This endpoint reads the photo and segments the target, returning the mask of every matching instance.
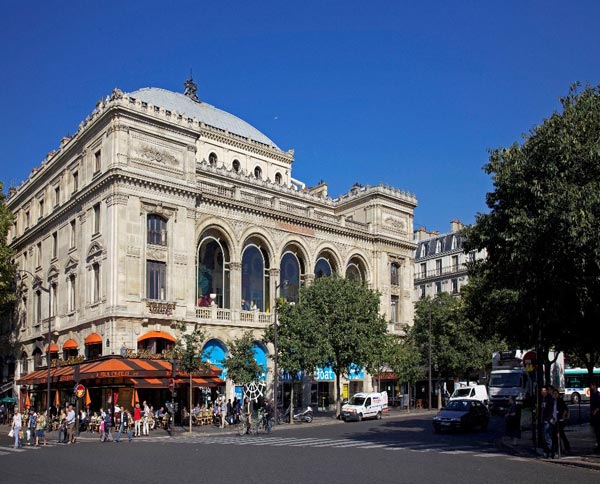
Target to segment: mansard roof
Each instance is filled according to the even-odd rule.
[[[440,234],[417,242],[417,246],[415,256],[416,261],[430,257],[442,255],[442,254],[452,252],[461,252],[464,238],[457,232],[448,232],[450,233]],[[454,248],[452,245],[453,238],[456,238],[456,244]]]
[[[268,137],[250,124],[235,116],[203,101],[195,101],[184,94],[179,93],[160,88],[146,87],[126,94],[140,101],[194,118],[208,125],[239,135],[275,148],[279,149],[277,145]]]

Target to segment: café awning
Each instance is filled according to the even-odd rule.
[[[48,350],[48,346],[46,346],[46,352],[53,353],[58,353],[59,351],[59,347],[55,344],[51,344]]]
[[[173,342],[177,341],[175,340],[177,339],[170,334],[165,332],[159,331],[151,331],[139,337],[137,341],[140,342],[148,339],[157,338],[165,339],[169,341]]]
[[[100,335],[96,333],[93,333],[86,337],[84,342],[86,346],[87,345],[100,344],[102,343],[102,339]]]
[[[78,347],[78,343],[73,339],[69,339],[63,343],[63,350],[73,349],[77,349]]]

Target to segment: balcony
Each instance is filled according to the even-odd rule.
[[[446,266],[441,268],[437,268],[425,271],[419,271],[415,273],[415,282],[419,282],[427,280],[439,278],[439,279],[448,278],[449,276],[453,276],[466,275],[467,269],[465,264],[460,264],[458,265],[454,265]]]
[[[205,307],[195,307],[196,318],[208,322],[217,323],[221,322],[232,323],[234,321],[242,326],[264,327],[272,322],[272,313],[262,312],[251,310],[232,310],[215,306]]]

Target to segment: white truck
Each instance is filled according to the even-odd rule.
[[[514,397],[518,403],[522,403],[531,397],[532,387],[529,377],[523,365],[523,357],[527,351],[519,350],[511,350],[492,353],[492,369],[489,382],[490,409],[493,411],[503,411],[508,408],[510,397]]]
[[[485,385],[475,384],[471,384],[469,385],[461,385],[456,387],[454,391],[449,400],[450,401],[457,399],[464,398],[468,398],[475,399],[480,401],[487,406],[489,402],[489,397],[487,389]]]
[[[386,391],[379,393],[375,392],[369,393],[357,393],[353,395],[347,403],[343,405],[341,414],[342,418],[345,422],[353,420],[360,421],[365,418],[374,418],[381,419],[383,412],[388,410],[388,397]]]
[[[511,350],[492,353],[492,370],[489,383],[490,407],[491,411],[502,411],[508,408],[510,396],[515,397],[517,403],[526,404],[533,398],[533,382],[523,365],[523,358],[527,352],[523,350]],[[549,357],[552,363],[550,374],[551,384],[560,390],[564,389],[564,356],[561,352],[556,356],[554,352],[550,352]]]

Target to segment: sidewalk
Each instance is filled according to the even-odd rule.
[[[517,445],[512,445],[507,438],[502,438],[497,441],[497,446],[514,455],[523,457],[540,458],[547,462],[556,464],[583,467],[600,471],[600,453],[593,450],[595,442],[591,427],[589,423],[572,425],[565,428],[566,435],[571,445],[571,449],[569,453],[563,454],[559,458],[551,459],[544,459],[542,449],[537,449],[533,448],[532,431],[530,430],[522,431],[522,437]]]

